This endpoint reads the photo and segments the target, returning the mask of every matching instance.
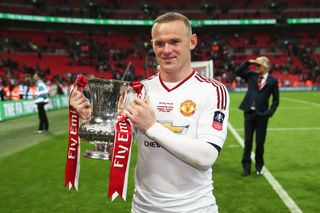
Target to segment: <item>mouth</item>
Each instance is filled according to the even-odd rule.
[[[174,57],[162,57],[162,60],[165,62],[170,62],[176,58]]]

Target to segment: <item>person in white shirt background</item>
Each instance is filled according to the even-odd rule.
[[[35,100],[35,104],[37,105],[39,121],[39,128],[34,133],[40,134],[43,133],[47,132],[49,129],[49,123],[46,112],[45,107],[45,105],[49,103],[49,91],[47,86],[41,78],[41,74],[36,72],[36,73],[33,74],[33,79],[35,83],[36,87],[35,96],[36,94]]]

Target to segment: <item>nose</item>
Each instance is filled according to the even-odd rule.
[[[166,53],[170,53],[172,50],[171,45],[169,43],[165,43],[164,47],[163,48],[163,52]]]

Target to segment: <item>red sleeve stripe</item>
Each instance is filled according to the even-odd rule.
[[[221,109],[225,110],[227,105],[227,92],[225,86],[220,82],[216,80],[208,78],[203,76],[198,73],[195,76],[197,80],[198,80],[201,82],[211,83],[216,89],[217,95],[217,109]]]
[[[218,110],[221,104],[220,103],[220,94],[219,89],[216,85],[212,84],[216,89],[217,97],[217,106]],[[199,75],[201,74],[197,74],[195,77],[201,82],[211,83],[212,82],[208,80],[210,79],[204,78],[206,77]]]
[[[216,81],[212,81],[212,84],[215,84],[218,88],[219,86],[219,90],[221,94],[221,99],[222,99],[220,107],[218,105],[218,109],[224,109],[225,111],[227,102],[226,92],[223,85],[220,82]]]
[[[214,83],[217,83],[215,84],[219,85],[220,90],[223,97],[223,100],[221,106],[220,110],[221,109],[225,110],[227,105],[227,91],[225,87],[221,82],[214,80],[213,79]]]
[[[224,97],[224,103],[222,107],[223,110],[226,110],[227,102],[228,101],[227,98],[228,98],[227,95],[227,90],[225,86],[225,85],[220,82],[216,81],[217,82],[218,82],[222,90]]]
[[[221,82],[220,85],[221,83],[221,87],[223,90],[224,95],[225,99],[223,109],[226,110],[227,102],[228,101],[227,98],[228,98],[227,95],[227,90],[225,86],[225,84],[224,86]]]
[[[223,84],[222,83],[222,87],[224,91],[225,97],[225,101],[224,108],[222,109],[226,110],[226,109],[228,102],[227,104],[228,100],[228,95],[227,97],[228,93],[226,86]]]

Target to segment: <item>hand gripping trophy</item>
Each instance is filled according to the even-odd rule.
[[[117,167],[127,169],[130,153],[127,151],[130,150],[134,132],[128,119],[121,115],[122,110],[126,108],[133,99],[138,96],[144,99],[147,95],[147,91],[141,82],[129,82],[114,80],[96,78],[87,80],[85,76],[81,76],[77,78],[75,89],[82,91],[91,104],[91,117],[79,127],[79,118],[74,110],[70,109],[69,122],[69,143],[68,147],[65,184],[70,188],[75,187],[77,190],[79,171],[79,138],[84,141],[94,145],[94,150],[85,150],[84,156],[88,158],[103,160],[112,160],[110,172],[110,182],[114,174],[120,172],[112,172],[112,167],[116,171]],[[126,154],[119,159],[116,159],[120,152]],[[76,136],[72,139],[72,133],[78,129]],[[69,158],[69,153],[75,158]],[[111,183],[109,183],[109,193],[110,191]],[[72,150],[76,153],[72,154]],[[74,125],[76,122],[78,126]]]
[[[88,81],[88,89],[89,99],[93,107],[91,117],[87,122],[81,125],[79,132],[80,139],[94,145],[96,147],[92,150],[87,150],[84,155],[85,157],[104,160],[111,160],[115,134],[115,124],[117,119],[120,114],[118,114],[131,96],[132,98],[136,93],[129,83],[116,80],[107,80],[95,78]]]

